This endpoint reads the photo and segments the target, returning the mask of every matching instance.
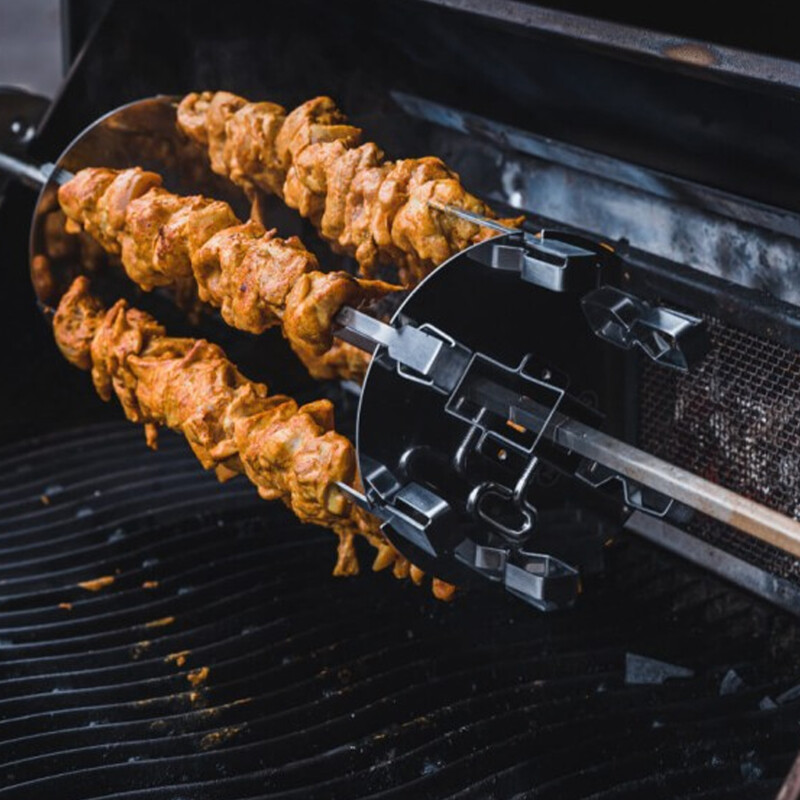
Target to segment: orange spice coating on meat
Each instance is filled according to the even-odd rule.
[[[155,319],[119,300],[108,312],[91,293],[88,279],[79,276],[61,300],[53,321],[56,341],[65,358],[78,367],[91,370],[96,390],[105,401],[116,394],[129,420],[146,425],[149,443],[154,444],[156,427],[165,426],[182,433],[204,468],[213,469],[221,481],[243,472],[255,485],[262,498],[282,500],[302,521],[331,528],[340,537],[335,574],[345,575],[359,572],[353,537],[363,536],[378,550],[373,569],[390,567],[402,578],[411,568],[383,537],[377,520],[351,504],[336,484],[340,482],[352,485],[357,479],[354,446],[334,430],[333,406],[325,399],[300,406],[288,396],[270,395],[266,386],[244,378],[219,347],[204,340],[168,337]],[[434,581],[434,594],[441,596],[443,583]]]
[[[489,218],[497,217],[489,207],[464,189],[457,175],[435,156],[389,162],[375,143],[361,143],[362,131],[351,125],[329,97],[317,97],[289,112],[274,103],[251,103],[226,91],[187,94],[178,107],[178,125],[191,139],[207,147],[212,169],[241,186],[250,194],[258,190],[277,195],[311,221],[335,250],[356,257],[363,275],[373,276],[378,263],[395,264],[404,283],[412,286],[448,258],[468,246],[497,234],[489,229],[433,208],[428,201],[455,206]],[[499,220],[510,226],[519,226],[522,218]]]
[[[379,281],[360,280],[344,272],[322,273],[316,259],[295,236],[284,240],[254,221],[241,224],[228,204],[200,196],[182,197],[164,190],[159,175],[136,168],[123,170],[92,168],[82,170],[59,190],[59,203],[70,220],[84,229],[109,252],[119,256],[128,276],[146,291],[159,286],[172,286],[180,290],[196,283],[199,299],[219,308],[226,323],[255,334],[280,325],[286,338],[314,377],[362,379],[369,357],[344,342],[334,341],[331,332],[334,317],[344,303],[357,306],[376,300],[397,288]]]

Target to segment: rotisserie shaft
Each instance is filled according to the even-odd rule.
[[[300,406],[288,396],[269,396],[267,386],[245,379],[218,346],[203,340],[167,337],[163,328],[150,315],[130,307],[121,299],[108,312],[91,292],[88,279],[79,276],[62,299],[54,317],[54,332],[59,349],[72,364],[90,371],[97,391],[105,401],[116,393],[129,420],[145,425],[148,444],[155,446],[159,425],[181,432],[204,467],[213,470],[221,481],[243,472],[254,483],[263,499],[281,499],[302,521],[329,527],[340,537],[335,574],[346,575],[359,572],[353,537],[362,535],[379,550],[372,568],[394,567],[395,575],[421,580],[422,574],[396,553],[380,533],[377,520],[351,504],[335,484],[340,481],[351,484],[356,480],[356,461],[352,444],[333,429],[333,407],[327,399]],[[440,597],[449,597],[449,585],[434,581],[434,593]]]
[[[287,113],[281,106],[267,102],[253,103],[227,92],[205,92],[187,95],[178,106],[178,124],[187,135],[208,148],[212,169],[251,192],[256,189],[277,195],[311,221],[334,249],[356,257],[363,275],[372,277],[379,262],[397,265],[402,282],[412,286],[455,253],[496,233],[432,207],[428,202],[455,206],[492,219],[496,216],[486,204],[464,190],[457,175],[436,157],[387,161],[376,143],[361,143],[362,131],[351,125],[329,97],[318,97]],[[521,218],[500,221],[512,226],[520,224]]]
[[[378,299],[397,288],[380,281],[360,280],[344,272],[321,273],[317,260],[296,237],[282,239],[253,220],[242,224],[227,203],[200,196],[181,197],[163,189],[159,175],[136,168],[123,170],[92,168],[82,170],[59,189],[59,203],[71,222],[89,233],[107,252],[120,256],[127,275],[146,291],[158,286],[171,286],[180,291],[195,282],[200,300],[219,308],[228,325],[257,334],[277,324],[314,377],[362,379],[369,356],[332,336],[333,318],[344,304],[356,306]]]

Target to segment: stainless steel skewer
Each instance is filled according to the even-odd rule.
[[[31,188],[36,189],[42,189],[52,177],[59,183],[63,183],[73,177],[68,171],[57,169],[56,165],[49,163],[39,165],[31,164],[15,157],[0,152],[0,172],[4,172],[18,179]]]
[[[445,204],[432,199],[427,201],[430,207],[442,212],[467,220],[483,227],[487,227],[502,233],[513,233],[518,232],[518,228],[507,226],[495,220],[486,217],[449,204]]]

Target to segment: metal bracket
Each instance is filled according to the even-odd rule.
[[[653,306],[638,298],[611,286],[603,286],[582,297],[581,306],[592,331],[600,338],[617,347],[628,350],[638,346],[656,363],[686,372],[704,357],[710,348],[710,342],[704,320],[666,307]]]
[[[530,373],[530,366],[535,360],[529,355],[514,369],[482,354],[478,353],[472,356],[445,405],[445,411],[472,426],[477,426],[482,432],[481,443],[486,436],[491,436],[498,444],[512,449],[523,456],[531,456],[564,397],[566,390],[544,378],[539,378]],[[501,422],[498,426],[491,421],[489,414]],[[552,374],[545,368],[544,374],[552,379]]]
[[[584,292],[596,286],[598,275],[613,251],[604,249],[587,238],[564,232],[545,229],[536,236],[520,232],[517,236],[505,238],[504,242],[517,240],[518,244],[499,243],[487,248],[476,248],[468,252],[470,257],[482,264],[501,271],[518,273],[522,280],[555,292]]]
[[[379,345],[385,346],[390,357],[396,362],[398,374],[407,379],[449,393],[457,384],[472,355],[470,351],[433,326],[425,324],[418,327],[407,323],[398,327],[385,323],[345,305],[336,316],[336,322],[340,327],[335,331],[336,336],[368,352],[372,352]]]
[[[370,498],[346,484],[338,482],[337,486],[352,502],[376,516],[416,547],[435,558],[440,558],[448,552],[454,544],[453,535],[457,535],[455,526],[449,524],[452,513],[451,506],[443,499],[425,487],[413,482],[401,485],[384,465],[369,461],[370,472],[366,477],[370,485],[381,487],[379,502],[372,502]]]
[[[558,558],[545,554],[520,550],[512,553],[508,548],[480,545],[471,540],[465,540],[455,550],[456,559],[476,572],[495,582],[502,582],[508,591],[541,611],[551,611],[568,607],[574,603],[580,591],[580,577],[578,571]]]
[[[392,358],[423,376],[429,376],[437,359],[446,345],[445,341],[424,333],[414,326],[406,325],[396,328],[346,305],[340,310],[335,319],[340,328],[336,330],[337,337],[368,351],[379,345],[385,345]]]
[[[595,461],[583,460],[575,472],[575,476],[596,490],[617,482],[621,487],[625,505],[631,509],[643,511],[649,515],[660,518],[666,517],[675,505],[674,499],[640,484],[621,474]]]
[[[485,456],[491,450],[499,460],[509,462],[512,452],[521,463],[515,483],[509,486],[494,480],[484,481],[474,487],[467,500],[467,510],[477,519],[509,541],[522,542],[534,531],[538,511],[526,498],[538,464],[535,451],[564,395],[564,390],[529,374],[527,370],[533,359],[528,356],[515,370],[481,354],[474,354],[445,405],[446,411],[470,426],[455,453],[453,463],[456,473],[466,476],[468,458],[474,451]],[[512,524],[503,510],[511,507],[520,524]],[[495,504],[495,514],[489,508],[491,499]]]

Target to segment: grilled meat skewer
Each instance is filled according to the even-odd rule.
[[[414,285],[448,258],[472,244],[495,235],[495,231],[442,211],[440,207],[453,206],[493,220],[497,216],[486,204],[464,190],[457,175],[436,157],[388,161],[375,143],[362,143],[362,130],[349,124],[332,99],[318,96],[288,113],[281,106],[267,102],[253,103],[225,91],[187,94],[178,107],[178,124],[188,136],[208,148],[212,170],[227,177],[252,195],[257,190],[280,196],[286,204],[310,219],[334,250],[356,257],[363,276],[373,277],[378,264],[395,264],[404,285]],[[523,218],[497,221],[516,228]]]
[[[179,293],[195,282],[200,300],[219,308],[227,324],[256,334],[278,324],[294,350],[315,378],[346,378],[361,381],[370,357],[351,345],[332,339],[333,318],[343,305],[359,306],[376,300],[399,288],[383,282],[358,279],[345,272],[322,273],[314,255],[295,237],[282,239],[253,220],[242,224],[227,203],[200,196],[181,197],[164,189],[159,175],[136,168],[121,170],[87,167],[58,189],[59,202],[73,229],[85,230],[108,252],[119,256],[127,275],[146,291],[158,286],[173,286]]]
[[[350,503],[336,484],[342,482],[352,485],[356,480],[356,462],[353,444],[334,430],[332,403],[322,400],[299,406],[290,396],[269,395],[267,386],[245,379],[219,347],[204,340],[168,337],[155,319],[120,300],[108,311],[91,293],[88,278],[78,277],[60,302],[52,323],[58,348],[71,363],[90,372],[99,395],[106,401],[116,394],[128,419],[144,425],[149,446],[156,446],[158,426],[165,426],[182,433],[202,465],[223,481],[243,472],[256,486],[263,499],[280,499],[303,521],[331,528],[339,537],[338,556],[334,575],[353,575],[359,570],[353,537],[363,536],[378,550],[373,569],[392,567],[398,577],[410,576],[419,583],[423,575],[394,550],[381,533],[378,520]],[[434,580],[434,594],[443,598],[451,596],[451,586]]]

